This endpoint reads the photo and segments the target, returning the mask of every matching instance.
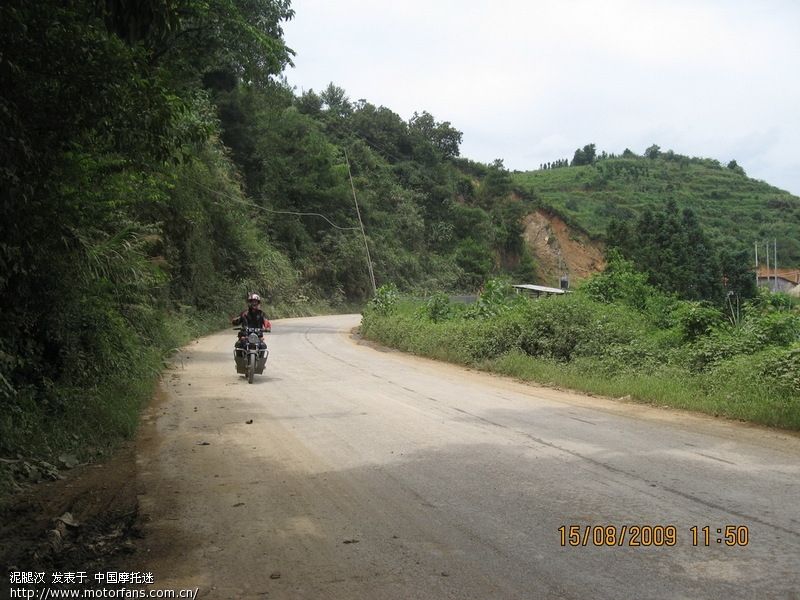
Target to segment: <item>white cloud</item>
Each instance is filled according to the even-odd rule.
[[[414,111],[426,110],[464,131],[463,155],[486,162],[501,156],[509,168],[528,169],[547,161],[571,156],[576,148],[590,142],[610,152],[621,152],[626,146],[639,153],[652,143],[689,155],[708,156],[724,161],[735,158],[751,175],[800,195],[800,154],[794,150],[800,137],[800,34],[800,4],[791,1],[769,0],[756,3],[718,0],[639,1],[629,0],[491,1],[409,0],[402,2],[295,0],[296,18],[285,26],[287,44],[297,51],[296,68],[286,72],[289,82],[301,89],[322,89],[331,81],[344,88],[350,97],[386,106],[408,119]]]

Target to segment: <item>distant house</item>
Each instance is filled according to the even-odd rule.
[[[800,299],[800,285],[799,285],[789,290],[788,294],[792,296],[799,297]]]
[[[777,269],[777,273],[773,268],[768,270],[764,265],[758,268],[758,285],[761,287],[767,287],[772,291],[789,292],[800,285],[800,269]]]

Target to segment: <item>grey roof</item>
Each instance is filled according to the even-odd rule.
[[[567,291],[559,288],[548,287],[530,284],[518,284],[513,286],[514,288],[521,289],[542,293],[559,294],[563,294]]]

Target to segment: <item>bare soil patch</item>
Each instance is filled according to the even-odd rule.
[[[601,244],[591,240],[586,234],[572,230],[561,218],[540,209],[524,218],[524,239],[537,258],[537,275],[541,284],[558,286],[561,274],[568,274],[571,281],[583,279],[597,272],[602,271],[605,266]]]
[[[136,467],[134,442],[123,444],[107,461],[81,466],[62,472],[63,479],[37,484],[23,490],[8,500],[0,513],[0,564],[5,565],[5,573],[16,571],[90,571],[105,570],[120,557],[133,551],[132,538],[137,537]]]

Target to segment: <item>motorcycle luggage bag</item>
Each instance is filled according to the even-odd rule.
[[[259,353],[258,361],[257,359],[256,364],[255,372],[258,374],[262,374],[264,370],[269,354],[269,349],[262,349]]]
[[[246,352],[242,349],[236,348],[234,351],[234,356],[236,368],[237,373],[242,374],[246,374],[247,366]]]

